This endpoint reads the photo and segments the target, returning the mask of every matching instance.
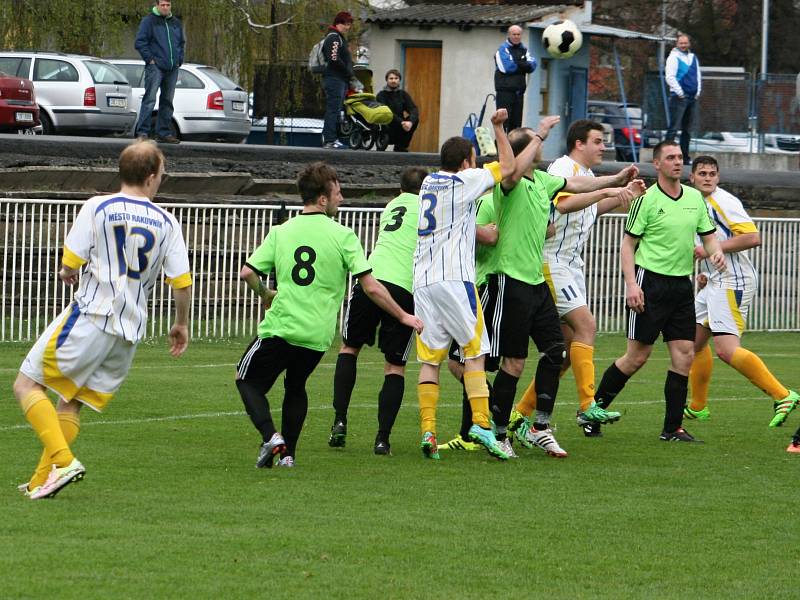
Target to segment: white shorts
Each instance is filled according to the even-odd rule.
[[[72,302],[47,328],[34,345],[22,363],[20,370],[26,376],[52,390],[66,401],[76,400],[101,413],[127,376],[137,346],[120,337],[105,332],[93,324],[92,317],[80,313],[77,303]]]
[[[755,289],[742,290],[726,289],[713,287],[709,284],[700,291],[695,298],[695,304],[696,322],[714,333],[727,333],[741,337],[745,330],[748,311],[755,294]]]
[[[461,349],[461,355],[467,359],[476,358],[489,352],[489,339],[484,325],[483,312],[475,285],[471,282],[453,281],[442,281],[414,290],[415,313],[424,323],[423,332],[417,336],[417,358],[419,362],[437,365],[447,359],[451,343],[454,339]]]
[[[544,263],[543,267],[544,275],[560,317],[562,317],[573,310],[582,306],[587,306],[586,294],[585,277],[582,270],[557,263]]]

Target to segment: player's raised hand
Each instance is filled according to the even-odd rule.
[[[71,286],[76,284],[78,281],[79,270],[70,268],[63,265],[62,266],[59,272],[59,278],[66,284]]]
[[[188,325],[176,325],[178,324],[172,326],[169,333],[170,353],[173,357],[178,357],[182,355],[188,347],[189,339]]]
[[[562,117],[555,115],[552,115],[544,117],[540,120],[536,133],[543,138],[546,138],[552,128],[556,126],[560,121]]]
[[[494,125],[502,125],[508,118],[508,113],[506,109],[502,108],[495,111],[491,117],[491,123]]]
[[[626,305],[632,310],[637,313],[641,313],[644,311],[645,303],[643,291],[639,285],[634,283],[628,284],[626,282]]]
[[[403,324],[414,329],[418,334],[422,332],[424,328],[424,324],[421,319],[411,314],[405,313],[403,317],[400,319],[402,324]]]

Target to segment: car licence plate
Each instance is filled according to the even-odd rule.
[[[127,108],[127,98],[109,97],[108,100],[108,106],[114,108]]]
[[[33,113],[23,112],[16,112],[15,115],[16,121],[21,122],[34,122]]]
[[[232,103],[232,107],[234,111],[244,111],[245,103],[241,101],[233,101]]]

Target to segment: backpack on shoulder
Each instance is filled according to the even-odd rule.
[[[327,61],[324,56],[323,47],[326,40],[330,33],[329,33],[313,46],[309,54],[308,61],[308,67],[311,73],[318,74],[323,74],[327,67]]]

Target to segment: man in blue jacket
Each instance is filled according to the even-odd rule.
[[[160,95],[155,135],[156,141],[170,143],[180,143],[170,129],[170,124],[174,110],[173,101],[180,66],[184,60],[185,37],[180,20],[171,13],[171,0],[157,0],[149,14],[143,18],[140,24],[135,43],[135,47],[145,62],[145,90],[135,131],[135,137],[151,137],[151,117],[159,88]]]
[[[689,149],[692,128],[694,127],[697,116],[697,103],[701,90],[701,78],[699,62],[695,54],[690,51],[690,40],[687,34],[679,34],[676,41],[676,47],[672,49],[666,61],[665,70],[665,79],[670,89],[669,108],[670,115],[669,128],[665,136],[665,140],[674,140],[678,129],[681,129],[680,142],[684,164],[691,164]]]
[[[521,127],[522,123],[524,96],[527,84],[527,75],[535,70],[537,64],[535,58],[531,57],[522,41],[523,29],[517,25],[511,25],[508,30],[508,38],[499,48],[494,57],[496,69],[494,78],[495,84],[497,109],[505,108],[509,114],[505,125],[506,132]]]

